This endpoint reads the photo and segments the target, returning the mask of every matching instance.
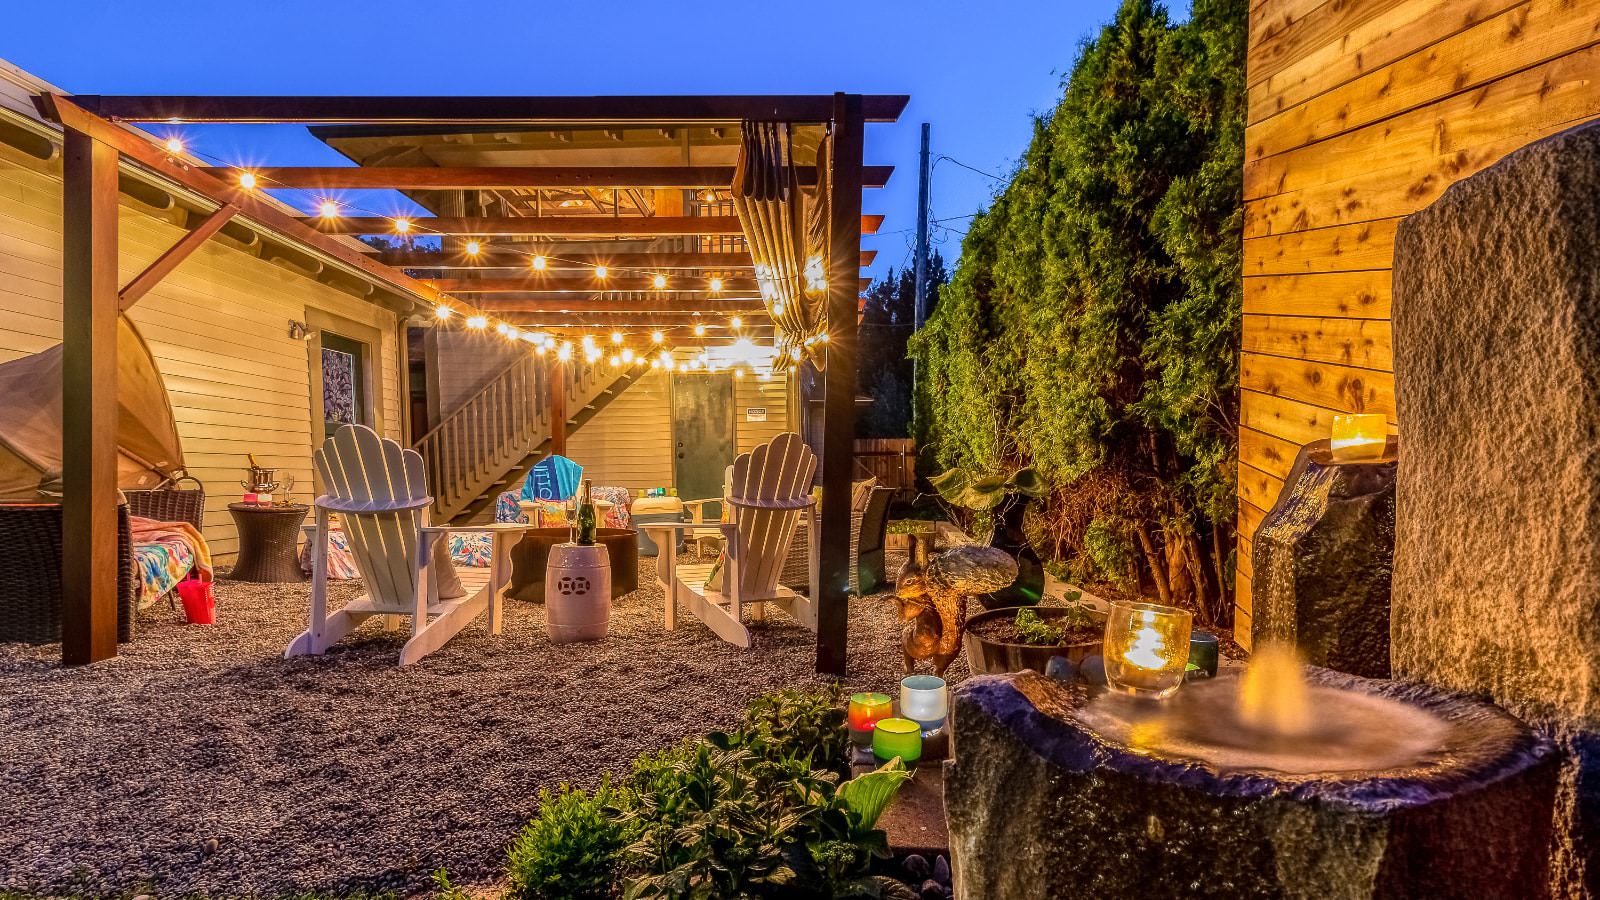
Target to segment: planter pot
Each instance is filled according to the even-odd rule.
[[[1102,652],[1103,640],[1099,638],[1090,641],[1062,646],[1045,646],[988,640],[974,633],[973,628],[981,623],[993,621],[1014,619],[1020,607],[1007,607],[984,612],[970,619],[963,638],[966,655],[972,674],[1002,674],[1030,669],[1044,674],[1051,657],[1064,656],[1076,667],[1086,658]],[[1067,608],[1030,606],[1040,618],[1049,620],[1063,617],[1069,612]],[[1103,624],[1105,615],[1095,611],[1095,619]]]
[[[888,533],[885,537],[884,546],[886,551],[896,551],[902,552],[910,550],[912,534],[908,533]]]

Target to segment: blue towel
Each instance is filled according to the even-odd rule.
[[[545,500],[563,502],[568,500],[576,494],[582,479],[583,468],[571,460],[559,455],[551,455],[541,460],[533,466],[523,486],[521,495],[524,500]]]

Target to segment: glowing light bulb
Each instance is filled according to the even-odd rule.
[[[781,303],[774,303],[772,309],[772,314],[775,316],[779,316],[783,315],[785,306]]]
[[[744,374],[744,369],[736,367],[733,371],[734,376],[737,377],[742,378]]]
[[[614,368],[619,366],[621,361],[618,355],[614,354],[608,358],[609,365]]]
[[[595,340],[592,335],[584,334],[581,339],[581,343],[585,350],[593,349],[595,345]]]
[[[542,343],[538,343],[535,347],[535,353],[543,357],[548,349],[546,345]]]
[[[825,332],[817,336],[817,341],[823,343],[827,343],[829,339],[828,333]]]
[[[441,320],[445,320],[451,317],[453,311],[447,306],[441,305],[436,308],[436,316]]]
[[[792,360],[799,361],[802,355],[802,351],[800,347],[796,346],[792,346],[789,353]]]
[[[184,143],[180,137],[172,136],[166,139],[164,143],[165,148],[169,153],[178,154],[184,152]]]
[[[663,289],[667,286],[667,280],[665,276],[660,274],[658,274],[652,277],[652,284],[654,288],[658,290]]]
[[[734,329],[741,329],[743,324],[741,316],[734,316],[730,321],[731,327]]]
[[[239,174],[239,183],[240,187],[246,190],[253,190],[257,185],[257,177],[254,173],[246,171]]]
[[[608,277],[608,267],[604,265],[600,265],[595,268],[595,276],[600,279],[604,279]]]
[[[720,292],[723,288],[723,280],[719,277],[714,277],[710,279],[709,285],[712,292]]]
[[[400,234],[405,234],[410,232],[412,222],[406,218],[397,218],[394,222],[394,230]]]
[[[651,340],[653,344],[658,344],[662,343],[664,339],[664,333],[658,329],[651,332]]]
[[[563,342],[559,348],[557,354],[559,360],[565,362],[570,360],[572,356],[572,346],[570,342]]]
[[[610,339],[613,344],[621,345],[623,339],[623,334],[619,331],[614,331],[610,334]]]
[[[652,369],[659,369],[661,365],[661,361],[658,359],[651,359],[650,364]]]
[[[465,252],[470,256],[477,256],[481,250],[481,245],[478,241],[470,240],[465,243]]]
[[[331,200],[322,200],[319,205],[319,213],[324,218],[337,218],[340,214],[340,208],[338,203]]]
[[[532,259],[531,264],[532,268],[537,271],[544,271],[547,266],[547,259],[542,255],[535,255]]]
[[[468,318],[466,322],[469,328],[476,329],[484,329],[487,325],[487,317],[480,315],[475,315]]]
[[[635,356],[631,348],[624,348],[621,354],[622,361],[625,363],[630,364],[634,361]]]
[[[702,323],[697,323],[694,327],[694,334],[697,336],[704,336],[707,327]]]
[[[499,323],[497,326],[497,332],[502,335],[506,335],[511,332],[510,326],[505,323]]]

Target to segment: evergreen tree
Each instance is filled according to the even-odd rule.
[[[912,364],[906,348],[914,325],[915,271],[911,266],[898,270],[891,268],[885,277],[875,282],[866,294],[858,341],[857,370],[859,391],[874,399],[857,419],[857,436],[864,438],[892,438],[909,436],[912,418]],[[930,309],[937,301],[939,289],[949,278],[942,256],[934,250],[928,260],[928,287]]]

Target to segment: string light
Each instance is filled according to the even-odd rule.
[[[338,203],[332,200],[322,200],[319,205],[319,209],[320,215],[324,218],[337,218],[340,214],[340,208]]]
[[[783,315],[784,309],[784,305],[781,303],[774,303],[772,310],[773,316],[779,316]]]
[[[621,354],[622,361],[625,363],[630,364],[634,361],[635,355],[631,348],[624,348]]]
[[[572,354],[572,346],[570,342],[563,342],[559,348],[557,354],[560,361],[565,362],[570,361]]]
[[[481,250],[481,246],[479,242],[475,240],[470,240],[465,243],[465,252],[470,256],[477,256]]]
[[[829,336],[827,332],[823,332],[816,337],[817,341],[821,343],[827,343],[829,339]]]
[[[497,332],[502,335],[507,335],[511,330],[510,326],[505,323],[499,323],[497,326]]]
[[[547,266],[547,259],[542,255],[535,255],[532,259],[531,264],[532,268],[537,271],[544,271]]]
[[[404,234],[409,233],[411,229],[411,221],[406,218],[397,218],[394,223],[394,229],[397,233]]]
[[[169,136],[164,143],[165,149],[172,154],[181,154],[184,150],[184,143],[180,137],[176,136]]]
[[[594,273],[597,278],[604,279],[608,277],[609,270],[607,266],[603,265],[599,265],[595,267]]]
[[[654,344],[661,344],[664,339],[664,333],[658,329],[651,332],[651,342]]]
[[[614,368],[620,366],[620,359],[618,355],[614,354],[609,357],[608,362],[610,366]]]
[[[622,343],[624,337],[622,333],[615,330],[611,332],[610,338],[612,343],[619,345]]]
[[[742,317],[735,315],[730,321],[731,327],[736,330],[741,329],[743,324]]]
[[[659,369],[661,365],[661,361],[658,359],[651,359],[650,364],[652,369]]]
[[[653,287],[658,290],[663,289],[667,286],[667,280],[665,275],[660,274],[656,274],[652,280]]]
[[[594,349],[595,344],[595,340],[592,335],[584,334],[581,339],[581,343],[586,351]]]
[[[694,327],[694,333],[697,337],[704,336],[707,327],[702,323],[697,323]]]
[[[452,315],[452,311],[450,307],[443,305],[441,305],[436,308],[435,312],[438,319],[443,320],[447,320]]]
[[[467,326],[472,329],[484,329],[487,325],[487,317],[480,315],[475,315],[468,318],[466,321]]]
[[[246,170],[239,175],[239,183],[240,187],[247,191],[255,189],[257,185],[257,178],[255,174]]]
[[[710,279],[709,285],[712,292],[720,292],[723,288],[723,280],[719,277],[714,277]]]

